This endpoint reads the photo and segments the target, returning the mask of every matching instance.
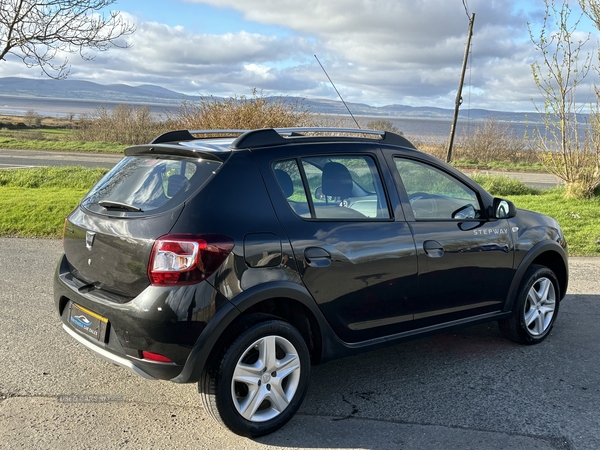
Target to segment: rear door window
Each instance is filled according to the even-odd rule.
[[[390,215],[380,176],[374,160],[369,156],[350,155],[346,156],[325,156],[309,157],[278,162],[273,165],[273,171],[281,189],[295,213],[305,218],[346,220],[351,219],[365,220],[374,219],[390,219]]]
[[[170,209],[182,203],[203,184],[212,177],[221,164],[219,162],[188,158],[164,158],[132,156],[125,158],[106,175],[87,195],[82,201],[82,206],[91,211],[113,215],[126,214],[139,214],[156,213]]]

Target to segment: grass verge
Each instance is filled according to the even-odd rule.
[[[499,197],[503,197],[513,195],[532,195],[541,194],[543,191],[528,186],[519,180],[514,179],[504,176],[499,176],[480,174],[473,174],[472,179],[493,195]]]
[[[75,208],[79,201],[87,191],[86,189],[58,188],[50,188],[42,189],[34,188],[0,187],[0,209],[2,213],[0,217],[0,236],[34,237],[55,238],[61,237],[65,217]]]
[[[0,171],[0,235],[7,236],[59,238],[62,234],[64,218],[74,209],[85,194],[108,170],[104,168],[89,169],[79,166],[69,166],[65,167],[55,167],[13,170],[4,170]]]
[[[0,170],[0,236],[40,237],[55,238],[61,237],[64,218],[75,208],[82,197],[109,170],[100,168],[90,169],[79,166],[9,170]],[[514,202],[517,207],[537,211],[555,218],[560,223],[569,245],[569,255],[574,256],[600,256],[600,197],[587,200],[564,199],[564,187],[543,191],[531,189],[519,182],[502,177],[484,176],[476,180],[494,195],[506,198]]]
[[[13,149],[51,151],[72,152],[86,152],[109,153],[122,153],[126,147],[125,145],[116,143],[75,141],[59,139],[55,140],[21,139],[3,136],[5,137],[0,136],[0,148]]]
[[[600,196],[588,200],[572,199],[564,199],[565,188],[563,187],[546,190],[535,189],[525,185],[520,181],[501,176],[493,176],[477,174],[472,178],[493,195],[511,200],[519,208],[535,211],[552,217],[558,221],[565,235],[569,248],[569,255],[574,256],[600,256]]]
[[[31,188],[35,189],[40,188],[55,188],[88,190],[110,169],[104,168],[86,168],[82,166],[61,166],[59,167],[45,167],[11,170],[4,170],[0,171],[0,187]],[[35,190],[31,193],[35,194]]]
[[[556,188],[537,195],[509,195],[505,197],[514,202],[518,208],[533,210],[552,217],[558,221],[563,231],[569,247],[569,256],[600,256],[600,197],[595,197],[589,200],[564,199],[565,188]]]

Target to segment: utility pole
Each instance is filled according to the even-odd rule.
[[[459,112],[459,108],[462,103],[462,89],[464,82],[470,45],[475,17],[475,13],[473,13],[470,19],[468,37],[463,60],[463,64],[455,104],[455,108],[452,125],[451,126],[450,137],[448,146],[446,162],[450,163],[452,159],[452,150],[455,134],[455,130]]]

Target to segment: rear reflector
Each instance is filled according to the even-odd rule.
[[[142,358],[148,360],[154,361],[156,362],[173,363],[173,361],[165,356],[160,354],[150,352],[146,351],[142,351]]]
[[[156,240],[153,247],[148,270],[148,274],[151,284],[159,286],[178,285],[187,285],[199,282],[207,278],[215,272],[225,260],[234,246],[234,241],[226,236],[213,234],[196,236],[186,235],[166,235]]]

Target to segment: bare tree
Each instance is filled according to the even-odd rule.
[[[112,11],[106,15],[101,12],[116,0],[0,0],[0,60],[4,60],[7,55],[11,54],[22,60],[29,67],[39,66],[46,75],[53,78],[64,78],[68,75],[70,67],[67,58],[63,58],[60,53],[77,53],[85,60],[93,59],[93,53],[88,53],[88,50],[104,51],[113,46],[128,47],[127,42],[120,42],[119,38],[131,34],[134,30],[134,26],[125,20],[121,13]],[[60,55],[60,62],[54,61]]]
[[[592,143],[589,133],[594,131],[591,127],[585,140],[581,137],[578,115],[586,105],[577,101],[576,92],[578,87],[588,74],[591,67],[591,53],[582,54],[583,47],[589,41],[589,33],[582,38],[578,38],[577,29],[584,14],[578,14],[572,19],[573,12],[567,0],[545,0],[545,17],[538,37],[529,27],[531,41],[541,56],[541,63],[535,62],[532,66],[532,71],[535,82],[544,98],[544,108],[536,107],[542,114],[547,132],[554,137],[554,144],[548,144],[545,139],[539,138],[538,142],[543,152],[543,162],[550,171],[565,181],[568,197],[589,197],[594,195],[594,174],[597,170],[597,152]]]
[[[596,27],[600,30],[600,0],[579,0],[580,6],[585,14],[595,23]]]
[[[389,120],[380,119],[378,120],[371,121],[366,124],[366,129],[379,130],[386,131],[394,133],[402,136],[404,133]]]

